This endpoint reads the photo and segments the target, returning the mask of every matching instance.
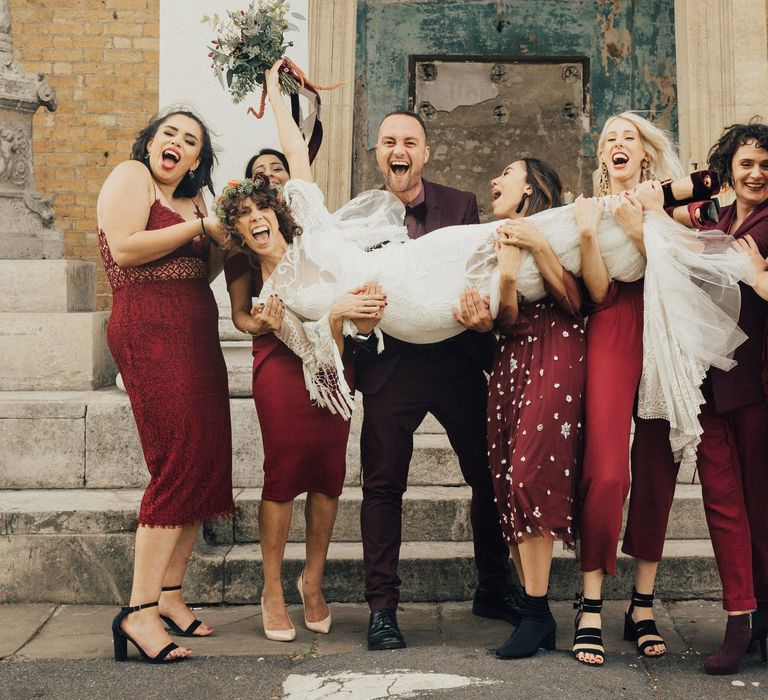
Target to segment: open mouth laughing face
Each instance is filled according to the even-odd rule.
[[[641,137],[635,125],[625,119],[615,118],[610,123],[600,155],[600,161],[606,165],[610,178],[625,184],[639,178],[643,160],[647,157]]]
[[[377,164],[384,177],[387,189],[396,194],[402,194],[403,201],[409,201],[416,197],[420,191],[422,170],[429,157],[429,148],[426,144],[426,137],[420,123],[414,118],[407,115],[395,114],[388,117],[381,123],[376,149]]]
[[[277,218],[273,210],[268,208],[261,210],[249,196],[241,203],[235,225],[235,230],[243,239],[247,247],[259,255],[266,255],[272,253],[280,255],[286,250],[287,244],[280,230]]]
[[[147,146],[151,170],[156,179],[164,181],[180,180],[199,165],[199,159],[202,143],[202,131],[199,124],[193,119],[182,114],[172,114],[158,128],[157,132],[148,142]]]
[[[523,161],[516,161],[509,164],[500,175],[491,181],[491,204],[494,216],[498,218],[514,218],[520,215],[516,211],[524,193],[530,189],[527,179],[527,172]]]

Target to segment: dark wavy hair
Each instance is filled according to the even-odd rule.
[[[529,196],[526,217],[544,210],[562,206],[562,182],[557,172],[547,162],[534,158],[524,158],[520,159],[525,165],[527,182],[532,186],[532,192]]]
[[[246,166],[244,177],[247,178],[251,178],[251,170],[256,160],[260,157],[266,155],[271,155],[279,159],[290,177],[290,169],[288,161],[285,155],[281,152],[277,150],[268,148],[263,148],[250,158]]]
[[[148,143],[157,133],[162,124],[171,117],[177,115],[182,115],[195,121],[200,127],[202,135],[202,141],[200,153],[200,162],[192,177],[184,177],[174,192],[174,197],[186,197],[191,198],[197,195],[200,190],[207,187],[211,194],[215,196],[215,191],[213,187],[212,172],[214,166],[217,162],[217,157],[213,148],[210,131],[200,117],[191,111],[184,109],[174,109],[166,113],[154,116],[147,125],[138,134],[131,150],[130,158],[143,163],[152,172],[146,156]]]
[[[708,167],[718,172],[726,183],[733,186],[732,160],[737,150],[742,146],[752,143],[758,148],[768,150],[768,125],[760,122],[760,117],[755,116],[746,124],[736,124],[726,127],[720,138],[712,147],[708,155]]]
[[[259,209],[271,209],[275,214],[282,236],[289,245],[296,236],[302,235],[302,228],[296,222],[289,208],[263,175],[258,174],[255,178],[240,181],[237,185],[228,185],[217,199],[216,210],[217,214],[224,225],[228,229],[235,244],[242,248],[247,252],[252,253],[245,244],[243,237],[234,229],[240,214],[241,204],[250,198]]]

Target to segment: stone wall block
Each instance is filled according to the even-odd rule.
[[[84,485],[85,455],[85,402],[76,400],[66,401],[43,402],[36,406],[25,401],[2,397],[0,404],[0,489],[60,488],[78,488]]]
[[[0,309],[4,312],[22,312],[37,313],[94,311],[96,303],[96,267],[94,263],[74,260],[0,260]]]
[[[106,340],[106,329],[110,312],[84,312],[80,313],[0,313],[0,390],[9,391],[87,390],[114,384],[115,368]]]

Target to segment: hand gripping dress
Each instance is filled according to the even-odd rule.
[[[172,527],[229,516],[234,512],[231,469],[231,434],[227,371],[218,337],[218,308],[208,282],[208,242],[196,238],[161,259],[134,267],[121,267],[114,262],[104,232],[99,230],[100,251],[113,294],[113,306],[108,328],[108,344],[122,376],[132,407],[146,463],[151,476],[141,504],[138,523],[145,526]],[[184,218],[155,199],[145,230],[155,230],[181,223]]]

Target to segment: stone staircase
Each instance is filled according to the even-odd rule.
[[[147,476],[127,396],[112,385],[112,374],[100,344],[107,313],[95,311],[87,299],[60,311],[8,308],[10,295],[0,286],[0,323],[0,360],[18,353],[24,355],[11,371],[0,369],[0,602],[122,603],[128,598],[137,510]],[[463,484],[456,460],[438,423],[429,415],[416,434],[410,481],[403,508],[403,543],[400,565],[403,601],[463,600],[471,597],[475,582],[469,521],[469,489]],[[205,527],[192,558],[186,588],[188,599],[207,603],[258,603],[261,579],[257,516],[262,476],[261,438],[250,392],[250,343],[231,326],[222,282],[215,287],[222,315],[221,336],[230,374],[236,518]],[[719,583],[703,516],[699,486],[690,483],[678,485],[657,591],[662,598],[703,598],[719,596]],[[362,553],[359,528],[360,484],[359,443],[360,411],[353,417],[346,483],[328,562],[325,591],[330,601],[362,601]],[[298,602],[292,582],[299,575],[303,560],[303,499],[296,500],[283,577],[289,602]],[[567,599],[579,588],[578,564],[573,553],[557,548],[552,577],[552,598]],[[92,283],[82,265],[58,261],[60,286],[53,298]],[[631,589],[630,561],[621,556],[618,576],[607,583],[606,597],[624,598]],[[7,315],[25,315],[25,328],[38,327],[37,345],[18,343]],[[77,358],[80,371],[49,371]],[[44,319],[50,313],[72,317],[72,321]],[[69,331],[57,336],[51,329],[69,323]]]

